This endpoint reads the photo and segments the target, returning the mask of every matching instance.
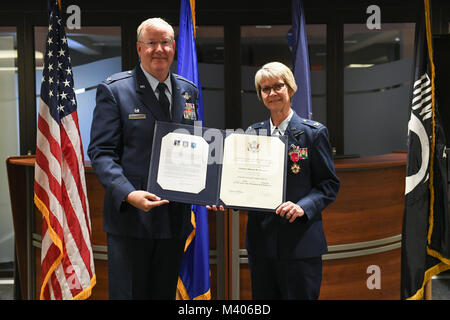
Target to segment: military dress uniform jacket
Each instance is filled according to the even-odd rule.
[[[171,74],[172,90],[171,119],[166,116],[140,66],[130,71],[118,73],[110,77],[98,86],[91,130],[91,139],[88,152],[94,171],[105,189],[105,193],[103,213],[103,228],[105,232],[116,235],[140,238],[167,239],[173,238],[178,239],[185,238],[189,230],[190,214],[190,205],[173,202],[154,208],[149,212],[142,211],[124,201],[129,193],[136,190],[146,190],[155,124],[155,120],[193,125],[197,115],[184,111],[188,103],[198,106],[198,89],[193,83],[176,74]]]
[[[339,180],[335,173],[331,147],[329,141],[327,128],[318,122],[300,118],[295,111],[284,134],[288,136],[288,149],[297,146],[307,152],[297,162],[301,170],[297,173],[292,172],[291,167],[294,163],[288,155],[286,190],[286,201],[290,201],[299,205],[303,208],[305,215],[291,223],[285,218],[273,213],[250,211],[248,215],[246,242],[248,253],[256,257],[283,259],[299,259],[319,256],[327,252],[327,244],[323,229],[321,211],[336,198],[340,184]],[[270,135],[270,120],[252,125],[249,129],[264,130]]]

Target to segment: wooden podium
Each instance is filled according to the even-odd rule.
[[[327,238],[329,253],[323,256],[324,266],[323,279],[320,299],[363,299],[367,300],[380,299],[400,299],[401,251],[401,239],[405,197],[406,153],[401,152],[383,155],[360,158],[335,160],[335,166],[336,172],[341,182],[341,187],[336,201],[324,210],[323,215],[324,230]],[[379,283],[374,279],[379,276]]]

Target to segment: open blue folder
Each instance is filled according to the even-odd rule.
[[[248,210],[273,211],[285,201],[287,157],[287,136],[270,137],[282,141],[282,147],[275,156],[281,165],[282,187],[275,190],[281,202],[271,207],[260,207],[257,203],[250,207],[236,203],[231,205],[224,203],[220,197],[220,190],[222,178],[222,169],[223,157],[226,152],[224,141],[231,134],[251,135],[255,136],[258,132],[238,132],[231,130],[225,130],[157,121],[154,134],[147,187],[147,191],[167,200],[198,205],[222,205],[227,208]],[[189,157],[195,157],[197,151],[202,152],[205,157],[203,165],[196,165],[196,161],[190,162]],[[256,149],[260,146],[256,143],[248,143],[247,149]],[[173,172],[169,172],[173,167]]]

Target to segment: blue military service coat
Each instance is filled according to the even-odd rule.
[[[327,252],[327,244],[323,229],[321,212],[329,204],[336,199],[340,184],[339,180],[335,173],[331,146],[329,141],[327,128],[320,123],[299,117],[295,111],[285,132],[288,137],[288,150],[296,149],[303,151],[297,162],[300,170],[291,170],[294,162],[288,155],[286,190],[286,201],[290,201],[299,205],[303,208],[305,215],[291,223],[285,218],[272,213],[249,211],[246,239],[247,249],[250,255],[269,258],[286,259],[299,259],[319,256]],[[248,128],[258,131],[263,130],[270,135],[270,119],[253,125]]]
[[[168,118],[164,113],[153,91],[140,66],[130,71],[122,72],[111,76],[98,86],[96,101],[91,130],[91,139],[88,152],[94,171],[105,189],[105,195],[103,213],[103,228],[105,232],[117,235],[141,238],[184,238],[189,231],[190,213],[190,205],[172,202],[152,209],[151,213],[139,210],[124,201],[127,195],[134,190],[146,190],[153,139],[154,129],[156,120],[181,123],[193,125],[197,113],[184,112],[186,107],[192,111],[192,104],[198,107],[198,89],[193,83],[175,74],[170,74],[172,85],[172,119]]]

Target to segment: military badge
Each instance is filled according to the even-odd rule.
[[[196,120],[195,104],[191,103],[186,103],[184,108],[184,112],[183,113],[184,119],[191,120]]]
[[[300,159],[304,160],[308,159],[308,148],[300,148],[299,151]]]
[[[188,92],[184,92],[184,94],[182,95],[185,99],[186,101],[190,99],[190,96]]]
[[[298,152],[292,152],[290,155],[290,157],[291,161],[295,163],[298,162],[299,158],[299,156]]]
[[[292,163],[291,168],[291,172],[295,174],[299,173],[301,169],[300,165],[298,163],[300,159],[305,159],[305,153],[306,151],[306,156],[307,158],[307,148],[300,148],[299,146],[296,146],[292,144],[290,148],[288,153],[290,157],[290,159]]]
[[[291,170],[294,174],[298,174],[299,173],[301,168],[300,167],[298,164],[299,163],[295,163],[291,166]]]

